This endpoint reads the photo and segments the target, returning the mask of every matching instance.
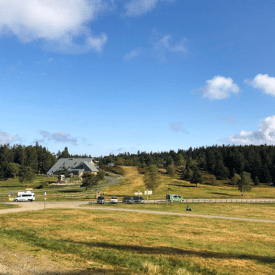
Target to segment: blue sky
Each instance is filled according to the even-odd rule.
[[[274,43],[275,39],[275,4],[273,0],[191,0],[105,0],[99,1],[77,0],[1,0],[0,5],[0,91],[1,105],[0,144],[7,143],[29,145],[38,142],[53,152],[62,151],[66,145],[72,154],[86,154],[94,156],[142,151],[152,152],[175,150],[217,144],[275,144],[275,111],[274,107],[275,91]]]

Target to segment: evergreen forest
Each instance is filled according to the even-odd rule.
[[[143,168],[155,165],[160,168],[162,167],[173,171],[179,167],[185,172],[202,170],[215,176],[217,180],[222,180],[233,179],[243,172],[249,173],[256,186],[260,182],[275,186],[275,147],[267,144],[258,146],[254,145],[237,146],[233,145],[221,146],[216,145],[196,148],[191,147],[187,150],[178,149],[178,151],[171,150],[168,152],[142,152],[138,151],[137,154],[131,154],[127,152],[116,155],[112,154],[105,156],[95,157],[95,160],[99,161],[99,168],[112,162],[114,165],[137,166]],[[36,142],[36,146],[8,145],[10,144],[0,145],[0,179],[15,177],[19,174],[20,167],[29,167],[37,174],[45,174],[58,159],[72,157],[91,157],[91,155],[70,155],[67,146],[63,151],[56,154],[52,153],[47,149]]]

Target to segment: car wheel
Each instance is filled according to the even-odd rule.
[[[15,201],[16,202],[18,202],[17,198]]]

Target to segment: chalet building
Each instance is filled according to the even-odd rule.
[[[61,158],[56,162],[46,174],[49,175],[53,175],[57,174],[57,172],[64,169],[64,168],[67,169],[68,173],[72,173],[72,174],[80,176],[82,175],[84,171],[89,172],[96,175],[99,171],[98,168],[92,158]]]

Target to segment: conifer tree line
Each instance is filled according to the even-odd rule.
[[[62,158],[66,158],[75,157],[73,158],[91,157],[91,155],[73,155],[69,154],[68,148],[66,146],[62,152],[60,151],[56,154],[52,153],[44,147],[43,147],[36,142],[35,146],[30,145],[30,146],[15,145],[11,146],[8,144],[0,145],[0,179],[9,178],[14,178],[24,171],[28,168],[30,168],[32,173],[39,174],[46,174],[49,169],[56,163],[58,159]]]
[[[10,178],[18,176],[21,170],[26,167],[31,168],[32,171],[37,174],[45,174],[49,169],[57,160],[56,156],[50,152],[44,147],[40,146],[37,142],[35,146],[27,146],[17,145],[11,146],[8,144],[0,145],[0,179],[6,178]]]
[[[259,182],[266,183],[275,183],[275,146],[265,144],[260,146],[250,145],[240,146],[228,145],[193,148],[191,147],[187,150],[178,149],[178,151],[171,150],[168,152],[142,152],[138,151],[137,154],[130,154],[129,152],[121,153],[117,155],[111,154],[107,156],[95,157],[99,162],[100,167],[109,163],[114,163],[115,165],[136,166],[143,168],[152,165],[168,168],[168,171],[175,171],[175,168],[180,167],[184,169],[184,177],[191,180],[193,175],[198,175],[198,170],[203,170],[211,174],[215,175],[216,179],[221,180],[229,179],[238,181],[242,172],[250,173],[255,185],[259,184]],[[63,151],[56,154],[52,153],[37,143],[35,146],[27,146],[17,145],[11,146],[8,144],[0,145],[0,179],[18,176],[20,167],[30,167],[36,173],[45,174],[56,162],[59,158],[80,157],[91,157],[91,155],[71,155],[66,146]]]
[[[117,165],[135,166],[142,167],[147,167],[151,165],[156,165],[159,167],[171,168],[171,166],[177,167],[181,166],[185,168],[185,174],[190,172],[189,178],[191,179],[191,174],[198,169],[206,171],[210,174],[215,175],[216,179],[221,180],[231,179],[235,177],[239,178],[239,175],[243,172],[250,173],[255,185],[259,184],[259,182],[266,183],[275,183],[275,146],[265,144],[260,146],[252,145],[238,146],[232,145],[228,145],[205,147],[193,148],[191,147],[187,150],[182,150],[180,149],[176,152],[172,150],[168,152],[147,153],[138,151],[138,154],[123,153],[116,155],[118,156],[112,155],[96,158],[99,162],[99,165],[105,165],[109,163],[113,163]]]

